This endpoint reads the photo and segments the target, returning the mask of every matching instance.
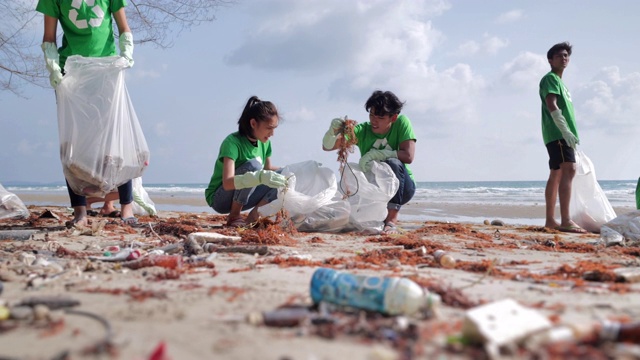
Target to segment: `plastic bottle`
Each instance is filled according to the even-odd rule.
[[[573,342],[575,341],[593,338],[594,334],[594,327],[590,324],[566,324],[562,325],[558,325],[528,336],[525,342],[529,349],[537,349],[541,346],[559,342]]]
[[[435,261],[441,266],[445,268],[453,268],[456,266],[456,262],[455,258],[451,255],[442,250],[436,250],[433,254]]]
[[[600,340],[607,341],[627,342],[630,343],[640,344],[640,322],[624,323],[605,321],[601,324],[600,333]]]
[[[428,291],[409,279],[373,276],[356,275],[327,268],[319,268],[313,274],[310,285],[311,297],[314,303],[324,302],[366,310],[378,312],[389,315],[417,315],[424,311],[435,311],[437,306],[440,302],[440,297],[436,294],[429,293]]]
[[[153,255],[130,261],[123,262],[121,266],[133,269],[137,269],[146,267],[157,266],[172,269],[179,268],[182,264],[182,255]]]

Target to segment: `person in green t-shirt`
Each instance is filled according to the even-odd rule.
[[[234,227],[244,227],[258,220],[258,208],[271,202],[277,198],[277,189],[286,186],[286,178],[277,172],[278,168],[271,164],[272,147],[269,139],[273,134],[279,123],[279,117],[277,109],[272,102],[260,100],[257,96],[252,96],[247,102],[238,122],[238,131],[227,136],[220,145],[220,150],[215,162],[213,173],[205,193],[206,202],[217,212],[223,214],[229,214],[227,221],[227,226]],[[242,216],[241,212],[252,208],[245,220]]]
[[[579,142],[578,134],[572,102],[570,94],[562,80],[563,73],[569,63],[572,51],[572,47],[567,41],[553,46],[547,51],[547,57],[552,70],[541,79],[539,86],[539,94],[541,101],[542,123],[542,133],[549,157],[550,174],[545,188],[546,216],[545,227],[567,232],[586,233],[586,231],[580,227],[571,219],[569,210],[573,177],[576,173],[576,164],[575,149]],[[555,207],[559,196],[561,219],[559,225],[555,219]]]
[[[369,122],[357,124],[354,128],[354,132],[361,155],[359,163],[362,170],[366,172],[371,170],[371,161],[381,161],[389,165],[399,181],[399,189],[387,205],[387,215],[385,219],[382,234],[395,234],[399,232],[396,226],[400,209],[405,204],[414,196],[416,187],[413,175],[407,164],[412,163],[414,159],[416,138],[409,117],[400,114],[403,104],[393,92],[375,90],[365,103],[365,108],[369,115]],[[343,147],[345,139],[339,132],[344,127],[344,119],[337,118],[332,120],[330,128],[323,138],[323,150],[330,151]]]
[[[50,83],[54,90],[63,79],[65,61],[68,57],[74,55],[80,55],[86,57],[104,57],[116,55],[115,40],[113,29],[112,16],[115,20],[119,33],[119,41],[120,55],[129,61],[129,66],[133,66],[133,37],[129,28],[125,12],[126,0],[95,0],[90,7],[86,1],[39,0],[35,10],[44,14],[44,33],[42,47],[47,68],[50,74]],[[118,194],[121,206],[120,216],[125,224],[134,224],[138,222],[134,216],[132,207],[133,197],[132,180],[118,187]],[[70,226],[87,226],[87,200],[85,196],[75,194],[67,182],[67,186],[71,204],[74,209],[74,219],[66,225]],[[113,200],[114,193],[110,193],[104,198],[105,203],[103,209],[104,213],[114,213]],[[56,44],[58,22],[63,30],[62,45],[59,49]]]

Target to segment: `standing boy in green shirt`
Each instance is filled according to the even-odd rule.
[[[549,155],[549,164],[550,172],[545,191],[546,213],[545,227],[567,232],[584,233],[587,232],[571,220],[569,211],[572,183],[576,170],[575,149],[579,141],[572,102],[570,94],[562,80],[563,73],[569,63],[573,47],[566,41],[555,45],[548,50],[547,57],[552,70],[541,79],[539,86],[539,92],[541,103],[543,139]],[[555,219],[555,208],[558,197],[560,203],[561,221],[559,225]]]

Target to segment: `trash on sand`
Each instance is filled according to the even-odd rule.
[[[147,267],[158,266],[166,268],[173,269],[178,268],[182,266],[182,260],[183,260],[181,255],[153,255],[140,258],[135,260],[123,262],[121,265],[128,268],[133,269],[137,269]]]
[[[434,258],[439,265],[445,268],[454,268],[456,265],[456,260],[453,256],[442,250],[436,250],[433,254]]]
[[[240,241],[242,237],[238,236],[225,235],[213,232],[195,232],[197,233],[192,233],[188,235],[188,239],[191,239],[195,241],[200,244],[203,244],[211,242],[214,243],[236,243]]]
[[[549,319],[536,311],[522,306],[512,299],[508,298],[479,306],[466,311],[462,327],[463,336],[468,342],[484,345],[488,355],[492,358],[498,357],[501,347],[514,344],[534,333],[551,328],[551,323]]]
[[[356,275],[327,268],[319,268],[313,274],[310,286],[311,297],[314,303],[327,302],[338,305],[376,312],[389,315],[433,315],[441,301],[439,295],[430,292],[414,282],[406,278]]]
[[[298,306],[293,306],[289,307],[283,307],[271,311],[257,312],[252,312],[247,315],[246,320],[249,323],[253,325],[263,325],[273,327],[295,327],[300,325],[308,319],[312,318],[312,314],[309,308]]]
[[[81,304],[79,301],[68,297],[58,296],[38,296],[24,299],[19,303],[18,302],[17,306],[25,306],[34,307],[37,305],[46,305],[49,309],[54,310],[76,306]]]

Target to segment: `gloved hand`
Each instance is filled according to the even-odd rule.
[[[243,174],[234,176],[234,185],[236,189],[252,188],[262,184],[266,185],[272,188],[277,188],[282,187],[286,185],[286,178],[282,175],[276,172],[268,170],[259,170],[261,171],[249,172]]]
[[[119,41],[120,55],[129,61],[129,67],[132,67],[134,63],[132,56],[134,47],[132,32],[124,32],[120,34]]]
[[[397,158],[397,151],[393,150],[384,150],[372,149],[360,158],[359,164],[362,170],[365,172],[369,171],[371,168],[371,161],[380,161],[385,160],[389,158]]]
[[[554,122],[559,129],[563,136],[565,140],[570,147],[575,149],[577,144],[579,144],[578,138],[572,133],[568,127],[567,122],[560,109],[556,109],[556,110],[550,113],[552,117]]]
[[[339,118],[335,118],[331,121],[331,125],[329,129],[325,134],[323,138],[323,147],[326,149],[332,149],[336,143],[337,137],[337,133],[344,125],[344,119]]]
[[[51,42],[43,42],[41,46],[42,50],[43,50],[47,69],[51,75],[49,77],[51,86],[55,89],[61,81],[63,77],[59,63],[59,55],[57,47],[55,43]]]

